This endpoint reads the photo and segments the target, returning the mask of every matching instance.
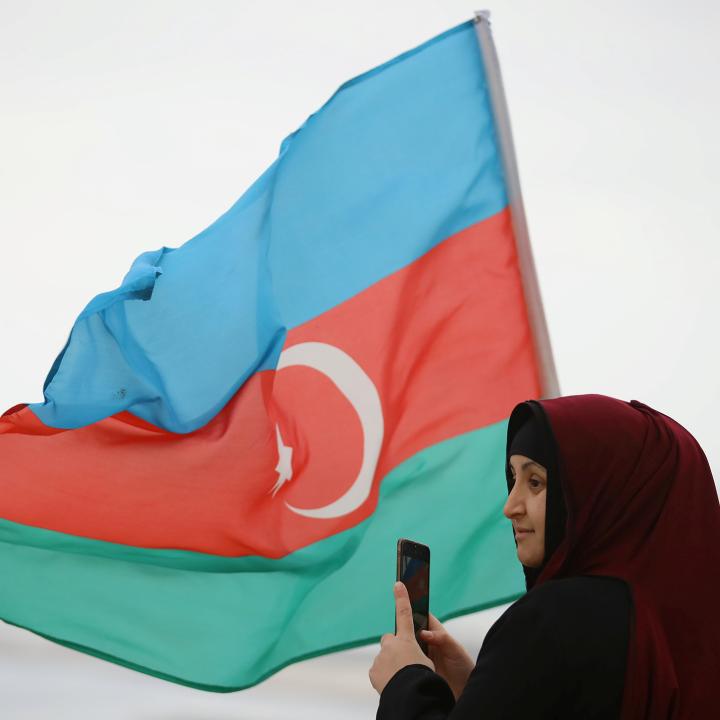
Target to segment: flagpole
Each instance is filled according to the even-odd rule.
[[[522,198],[508,111],[497,54],[490,30],[489,11],[476,11],[475,26],[484,65],[502,160],[524,294],[535,348],[540,368],[541,382],[541,398],[559,397],[560,392],[532,251]]]

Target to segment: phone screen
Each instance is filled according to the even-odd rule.
[[[416,638],[419,631],[428,628],[429,598],[429,548],[415,543],[404,543],[400,545],[397,579],[402,581],[407,587],[411,605]],[[425,642],[418,639],[419,644],[425,653],[427,653],[427,647]]]

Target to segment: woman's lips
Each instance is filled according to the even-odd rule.
[[[516,530],[515,534],[518,539],[522,538],[527,535],[528,535],[535,532],[534,531],[528,530]]]

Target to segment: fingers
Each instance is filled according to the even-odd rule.
[[[395,582],[394,591],[396,606],[396,614],[397,636],[407,639],[415,637],[412,610],[407,589],[403,582]]]
[[[443,625],[432,613],[428,613],[428,630],[422,630],[419,635],[422,639],[430,644],[441,644],[448,636]]]
[[[432,613],[429,613],[428,618],[429,619],[428,626],[429,631],[436,631],[443,630],[444,626],[440,622]]]

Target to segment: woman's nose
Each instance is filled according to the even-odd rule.
[[[515,486],[510,493],[503,510],[504,515],[509,518],[516,517],[522,515],[524,512],[523,504],[521,499],[516,491],[517,486]]]

